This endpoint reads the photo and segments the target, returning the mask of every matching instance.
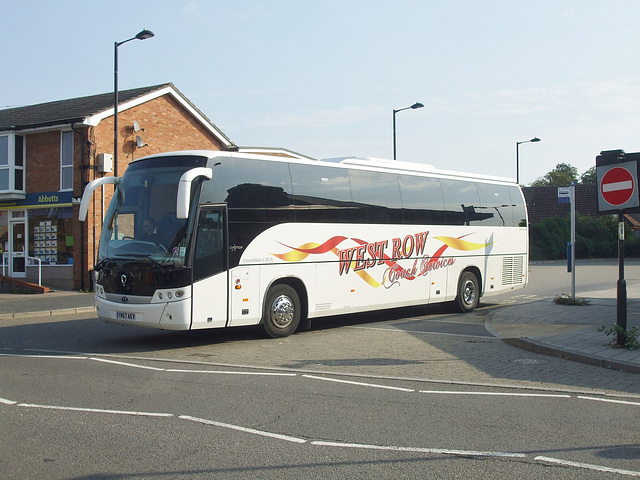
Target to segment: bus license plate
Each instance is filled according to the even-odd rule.
[[[135,321],[136,319],[136,313],[122,312],[117,311],[116,313],[116,317],[117,319],[130,320]]]

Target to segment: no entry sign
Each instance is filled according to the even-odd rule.
[[[638,169],[637,158],[638,154],[625,154],[622,150],[605,152],[596,158],[596,168],[598,188],[598,206],[599,212],[624,212],[640,207],[640,202],[638,191],[638,178],[637,173]]]
[[[602,198],[609,204],[618,207],[626,203],[631,199],[635,189],[635,183],[634,178],[630,171],[623,167],[614,167],[607,171],[603,176],[600,187]]]

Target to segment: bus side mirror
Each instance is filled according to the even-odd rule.
[[[191,185],[195,179],[202,176],[208,179],[212,179],[212,168],[204,167],[197,167],[199,168],[194,168],[184,173],[179,180],[177,196],[176,211],[177,218],[184,219],[188,218],[188,214],[190,209],[190,205]]]
[[[122,178],[118,177],[108,176],[110,177],[102,177],[94,180],[89,183],[85,188],[81,201],[79,209],[79,221],[84,222],[87,216],[89,204],[94,190],[103,185],[108,184],[118,184]]]

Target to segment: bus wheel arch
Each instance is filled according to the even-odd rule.
[[[267,335],[273,338],[279,338],[289,336],[299,328],[303,329],[309,322],[307,321],[308,303],[306,291],[303,284],[300,280],[293,278],[288,278],[276,281],[269,287],[265,296],[261,323]]]
[[[460,275],[456,289],[456,298],[454,303],[458,310],[463,313],[467,313],[473,311],[478,305],[482,290],[482,283],[480,271],[475,267],[467,267]]]

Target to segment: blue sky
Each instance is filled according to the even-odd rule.
[[[520,145],[520,179],[525,185],[551,170],[559,162],[571,163],[582,173],[595,164],[595,156],[602,150],[622,148],[628,152],[640,151],[640,27],[640,2],[634,0],[436,1],[321,0],[67,1],[0,0],[5,21],[0,33],[3,73],[0,77],[0,107],[25,105],[113,91],[113,44],[134,36],[145,27],[157,35],[150,40],[129,42],[119,48],[119,87],[125,89],[171,82],[238,145],[283,147],[317,158],[353,155],[392,158],[392,111],[421,101],[425,108],[397,113],[397,159],[430,164],[440,168],[516,178],[516,142],[538,136],[541,143]]]

